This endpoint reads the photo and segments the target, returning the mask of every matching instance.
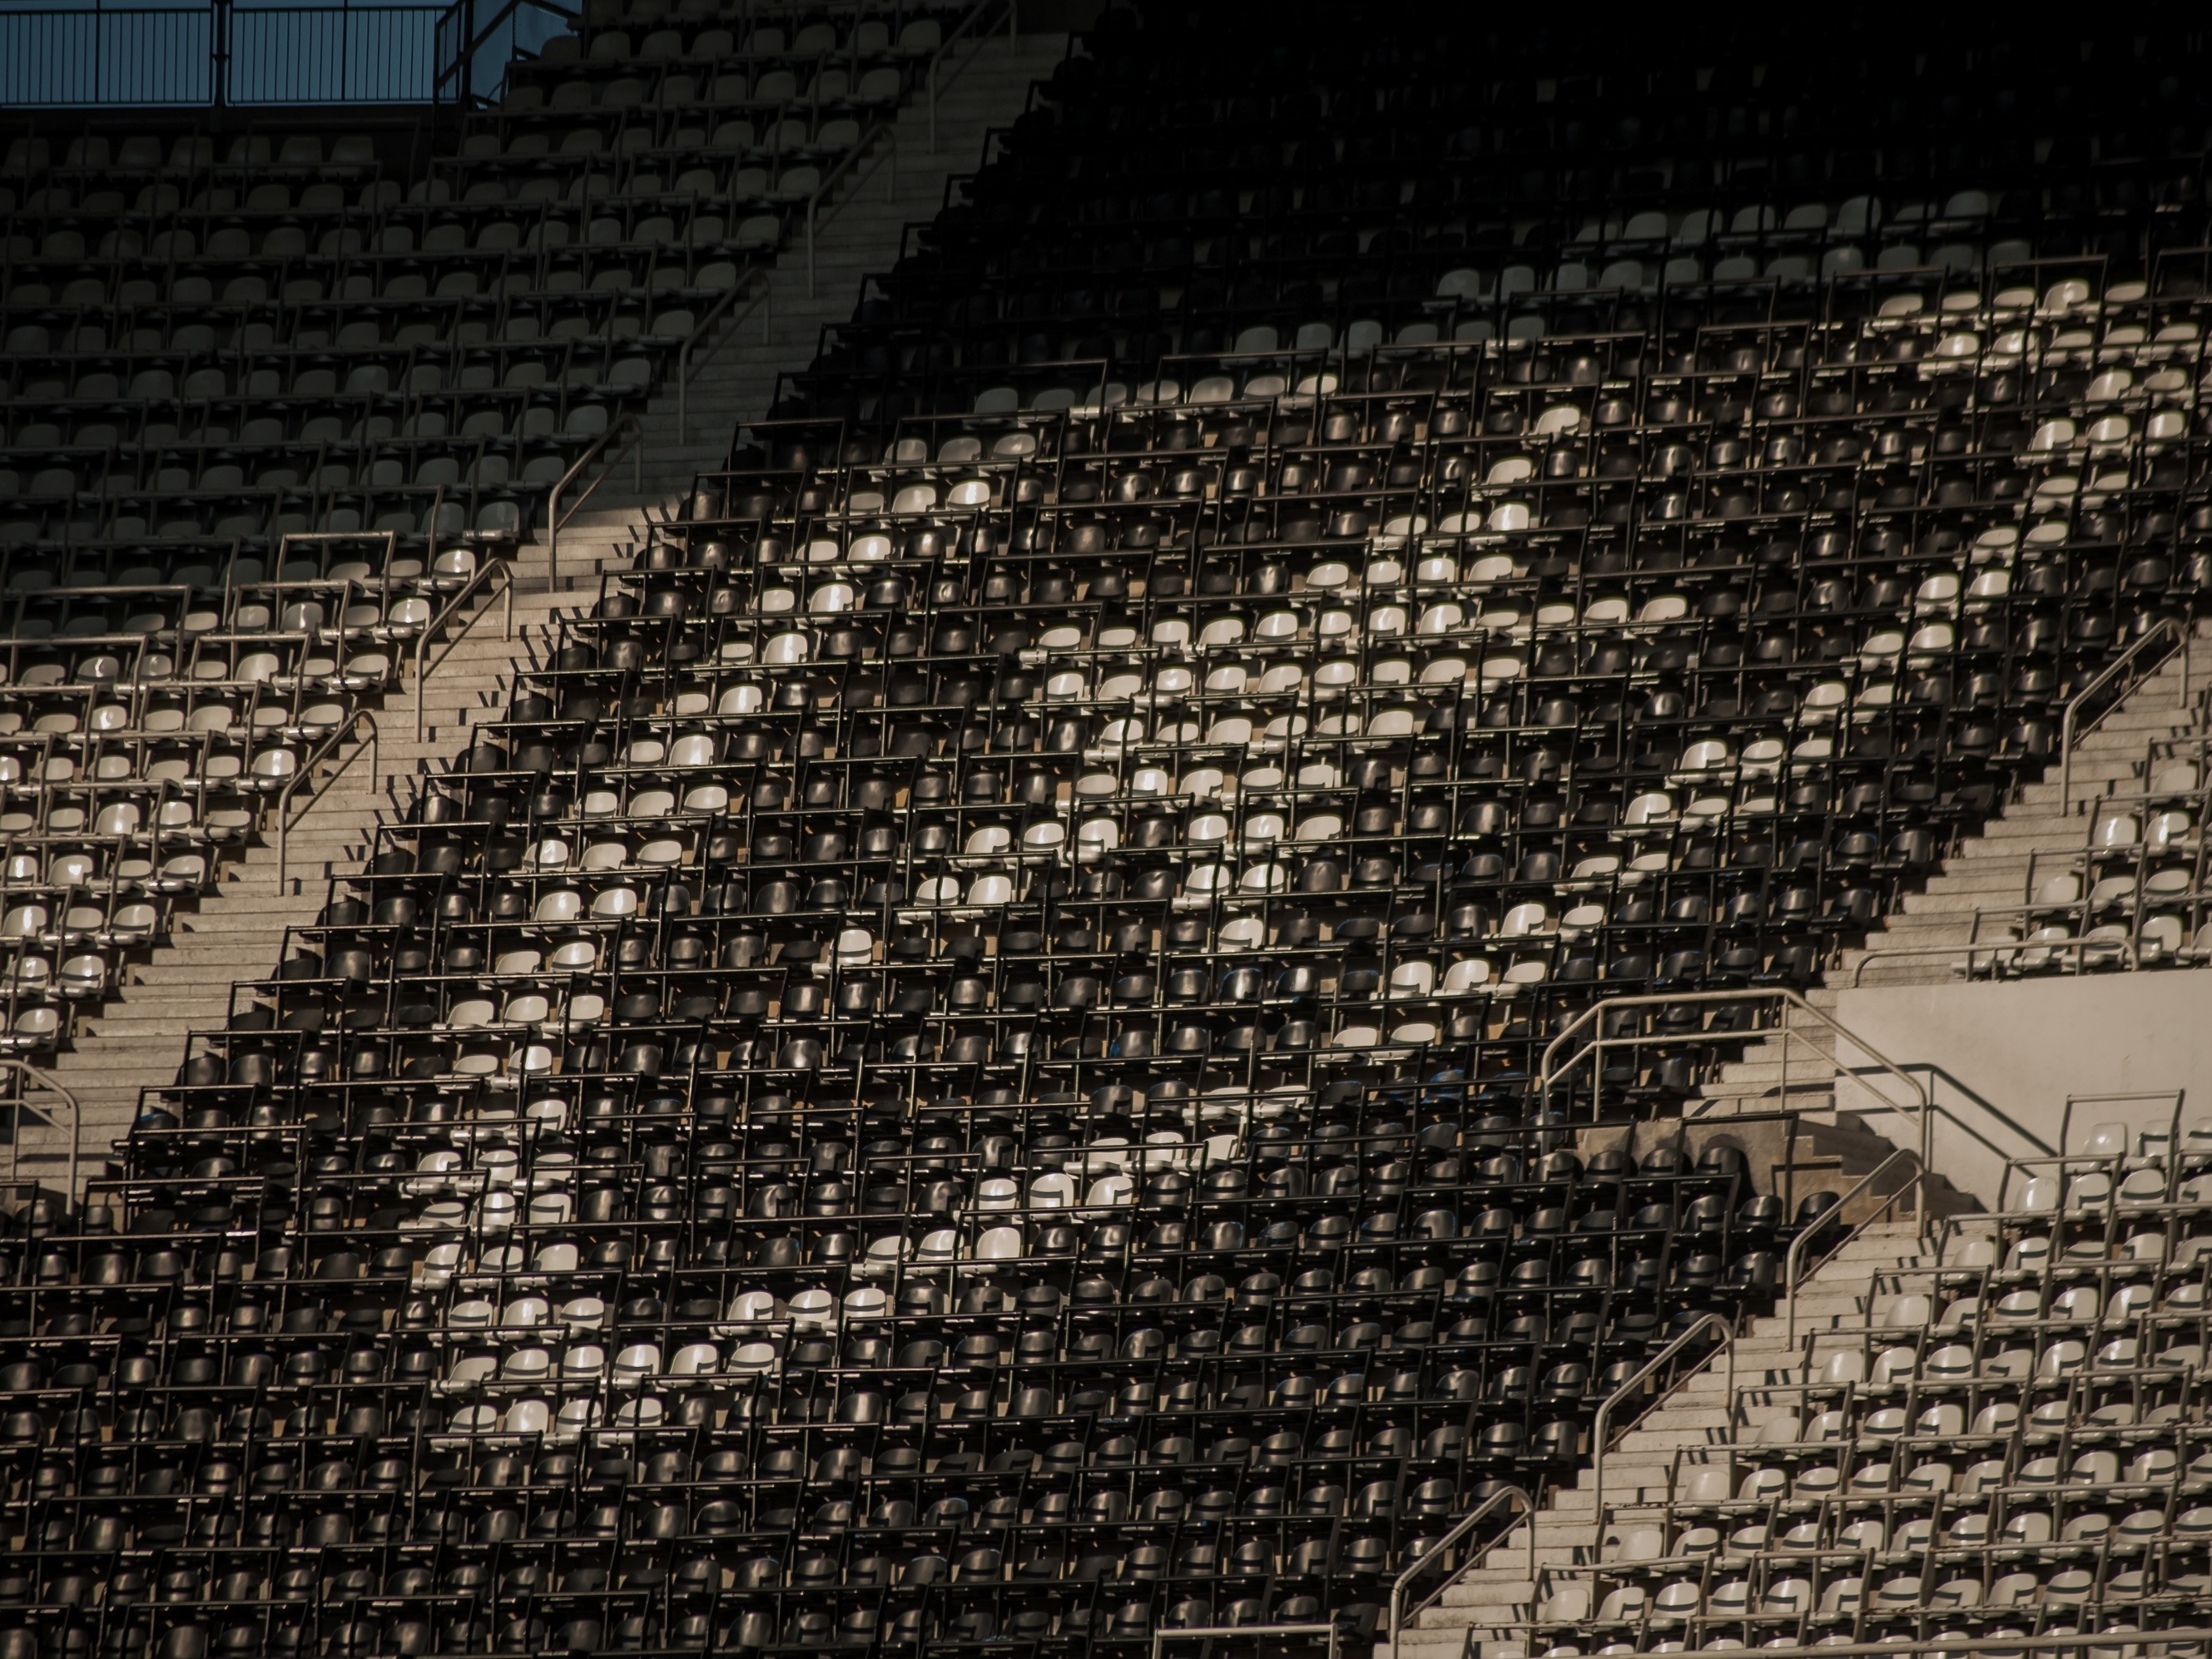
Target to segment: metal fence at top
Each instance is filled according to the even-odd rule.
[[[338,5],[235,6],[229,11],[232,41],[228,77],[228,101],[238,104],[357,102],[398,103],[430,101],[436,84],[435,33],[443,6],[434,3],[359,5],[346,0]]]
[[[61,106],[90,105],[205,105],[217,100],[216,15],[213,7],[111,7],[95,3],[88,7],[0,7],[0,104],[14,106]]]
[[[252,4],[235,0],[178,0],[178,3],[19,4],[0,0],[0,107],[196,106],[477,102],[495,95],[515,53],[536,50],[575,16],[575,0],[299,0],[294,3]]]

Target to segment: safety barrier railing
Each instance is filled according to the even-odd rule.
[[[1517,1500],[1525,1516],[1528,1530],[1530,1570],[1533,1577],[1536,1561],[1536,1499],[1523,1487],[1509,1485],[1495,1492],[1460,1520],[1440,1540],[1407,1566],[1394,1578],[1387,1609],[1384,1638],[1395,1659],[1400,1638],[1407,1627],[1488,1553],[1488,1542],[1452,1567],[1436,1588],[1417,1602],[1408,1607],[1405,1600],[1409,1587],[1455,1549],[1495,1510],[1509,1500]]]
[[[350,739],[356,728],[365,722],[368,727],[368,739],[338,761],[324,784],[334,783],[365,750],[370,756],[370,783],[374,791],[380,775],[380,738],[376,722],[370,711],[357,708],[303,761],[279,793],[276,811],[278,848],[277,885],[280,895],[286,891],[289,883],[289,833],[293,825],[290,806],[295,793],[311,779],[314,770]]]
[[[1772,987],[1729,990],[1613,997],[1590,1005],[1559,1031],[1544,1050],[1536,1080],[1544,1121],[1553,1121],[1552,1094],[1555,1085],[1587,1060],[1592,1064],[1592,1121],[1598,1120],[1602,1058],[1607,1052],[1658,1046],[1680,1047],[1687,1042],[1719,1040],[1777,1041],[1783,1049],[1779,1082],[1759,1092],[1778,1094],[1786,1101],[1790,1082],[1790,1013],[1801,1014],[1863,1054],[1876,1069],[1901,1082],[1912,1096],[1910,1103],[1896,1102],[1877,1090],[1871,1091],[1887,1110],[1913,1114],[1918,1124],[1922,1163],[1926,1165],[1932,1145],[1933,1116],[1927,1087],[1852,1031],[1789,987]],[[1645,1007],[1699,1007],[1762,1001],[1781,1003],[1785,1010],[1784,1019],[1774,1025],[1737,1030],[1657,1031],[1609,1036],[1601,1033],[1559,1060],[1561,1048],[1593,1024],[1622,1012]],[[1844,1066],[1839,1055],[1828,1055],[1828,1078],[1847,1074],[1864,1085],[1864,1074]]]
[[[1806,1225],[1791,1242],[1784,1258],[1784,1285],[1787,1340],[1794,1348],[1797,1323],[1797,1297],[1803,1271],[1802,1260],[1808,1245],[1828,1231],[1821,1222]],[[1928,1176],[1926,1169],[1915,1164],[1910,1178],[1887,1196],[1882,1205],[1837,1237],[1821,1257],[1822,1264],[1837,1255],[1875,1219],[1888,1213],[1906,1193],[1923,1193]],[[1865,1175],[1838,1201],[1833,1212],[1840,1218],[1848,1206],[1894,1167],[1914,1158],[1912,1152],[1898,1148]],[[1917,1212],[1924,1218],[1928,1211],[1923,1200]]]
[[[447,77],[441,54],[454,6],[441,3],[357,3],[353,0],[263,6],[213,0],[173,6],[115,5],[92,0],[83,6],[0,7],[0,105],[13,107],[167,106],[264,106],[308,104],[396,104],[435,102]]]
[[[1735,1395],[1735,1326],[1726,1316],[1710,1312],[1698,1316],[1649,1361],[1620,1385],[1599,1406],[1591,1430],[1592,1468],[1591,1473],[1592,1510],[1599,1543],[1603,1539],[1605,1469],[1611,1421],[1615,1407],[1665,1366],[1686,1351],[1692,1340],[1717,1328],[1722,1338],[1716,1348],[1699,1356],[1699,1368],[1723,1352],[1728,1363],[1725,1401],[1732,1412]]]
[[[16,1058],[0,1059],[0,1070],[26,1078],[58,1097],[68,1110],[70,1119],[67,1160],[67,1197],[73,1203],[77,1194],[82,1135],[82,1106],[75,1094],[52,1074]],[[9,1154],[8,1181],[13,1182],[19,1178],[26,1105],[21,1096],[14,1103],[12,1127],[9,1142]]]
[[[2172,617],[2160,617],[2067,702],[2061,722],[2061,815],[2072,811],[2071,781],[2078,743],[2132,690],[2164,666],[2163,658],[2136,672],[2136,661],[2153,642],[2169,640],[2179,647],[2181,669],[2176,707],[2186,709],[2191,698],[2191,624]],[[2124,687],[2110,702],[2083,716],[2091,700],[2116,682]]]

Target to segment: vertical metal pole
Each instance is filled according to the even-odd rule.
[[[228,104],[232,15],[230,0],[214,0],[211,15],[211,46],[213,56],[211,94],[214,106],[221,109]]]

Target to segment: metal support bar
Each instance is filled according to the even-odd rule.
[[[1156,1629],[1152,1634],[1152,1659],[1159,1659],[1164,1644],[1171,1641],[1200,1640],[1220,1638],[1240,1638],[1249,1640],[1304,1636],[1325,1636],[1328,1659],[1337,1659],[1340,1638],[1339,1626],[1333,1623],[1276,1624],[1194,1626],[1177,1629]]]
[[[341,746],[360,724],[366,721],[370,731],[367,741],[340,760],[328,781],[335,782],[366,748],[370,756],[372,791],[375,787],[380,771],[380,743],[376,722],[370,711],[357,708],[302,765],[281,791],[277,804],[278,858],[278,892],[283,894],[289,878],[289,831],[291,825],[289,807],[293,794],[311,778],[314,769]]]
[[[1529,1535],[1530,1572],[1533,1579],[1536,1566],[1537,1503],[1526,1488],[1506,1485],[1461,1519],[1440,1540],[1403,1569],[1393,1582],[1386,1613],[1386,1633],[1392,1657],[1395,1659],[1400,1636],[1411,1620],[1419,1617],[1488,1553],[1481,1549],[1447,1573],[1445,1578],[1422,1601],[1407,1608],[1403,1602],[1407,1587],[1428,1566],[1473,1530],[1492,1510],[1508,1499],[1518,1499],[1526,1512]]]
[[[1794,1349],[1797,1322],[1797,1301],[1802,1260],[1805,1248],[1824,1228],[1817,1224],[1805,1227],[1793,1240],[1785,1255],[1784,1300],[1787,1308],[1786,1340]],[[1924,1167],[1916,1168],[1910,1179],[1887,1198],[1881,1208],[1860,1223],[1852,1224],[1824,1261],[1841,1251],[1877,1218],[1888,1212],[1907,1192],[1921,1191],[1924,1198],[1917,1210],[1924,1226],[1927,1212],[1923,1192],[1929,1174]],[[1910,1159],[1913,1154],[1901,1148],[1893,1152],[1850,1188],[1834,1206],[1838,1218],[1847,1206],[1901,1160]]]
[[[50,1073],[16,1058],[0,1059],[0,1068],[28,1078],[58,1097],[68,1109],[70,1116],[70,1138],[67,1161],[67,1200],[73,1204],[76,1200],[82,1133],[82,1105],[72,1091]],[[10,1146],[9,1179],[13,1182],[20,1172],[23,1106],[19,1101]]]
[[[1911,1109],[1919,1116],[1922,1163],[1929,1164],[1932,1140],[1932,1103],[1925,1086],[1824,1011],[1814,1006],[1800,994],[1784,986],[1747,989],[1615,997],[1593,1003],[1559,1032],[1545,1048],[1539,1070],[1540,1108],[1548,1121],[1552,1087],[1558,1079],[1580,1062],[1584,1055],[1600,1053],[1607,1039],[1602,1037],[1577,1050],[1555,1068],[1554,1057],[1570,1039],[1611,1011],[1644,1006],[1693,1006],[1776,1000],[1805,1014],[1862,1051],[1876,1066],[1903,1083],[1914,1097]],[[1773,1032],[1719,1033],[1749,1039]],[[1882,1096],[1879,1097],[1894,1111],[1909,1109]]]
[[[1728,1357],[1727,1400],[1732,1411],[1735,1374],[1734,1345],[1735,1332],[1729,1319],[1717,1312],[1702,1315],[1649,1362],[1613,1391],[1599,1407],[1592,1427],[1592,1504],[1596,1542],[1601,1544],[1604,1523],[1603,1496],[1605,1462],[1611,1416],[1616,1405],[1668,1361],[1681,1352],[1692,1340],[1715,1326],[1722,1332],[1721,1349]]]
[[[506,637],[512,640],[514,574],[511,559],[486,562],[443,608],[441,617],[423,629],[417,640],[415,663],[416,739],[420,743],[425,737],[426,678],[428,672],[434,671],[474,625],[477,616],[467,617],[446,641],[434,660],[428,658],[429,644],[437,621],[450,618],[457,610],[472,599],[495,572],[506,571]]]
[[[2187,623],[2169,617],[2158,619],[2115,660],[2105,668],[2069,701],[2061,722],[2061,816],[2071,813],[2071,776],[2076,742],[2087,734],[2111,709],[2107,708],[2081,722],[2080,716],[2087,700],[2130,668],[2138,655],[2154,641],[2171,634],[2178,641],[2181,656],[2181,672],[2177,707],[2185,709],[2189,706],[2191,691],[2190,629]],[[2130,684],[2130,691],[2140,680]]]

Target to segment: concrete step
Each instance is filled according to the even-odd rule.
[[[1779,1314],[1754,1321],[1733,1345],[1736,1395],[1729,1399],[1728,1358],[1719,1355],[1685,1380],[1612,1447],[1606,1460],[1601,1514],[1595,1472],[1585,1468],[1573,1485],[1552,1490],[1539,1513],[1510,1527],[1488,1548],[1445,1583],[1436,1602],[1376,1654],[1502,1656],[1521,1638],[1514,1626],[1532,1617],[1543,1573],[1595,1562],[1606,1531],[1665,1502],[1676,1453],[1695,1454],[1735,1434],[1755,1433],[1758,1424],[1784,1410],[1772,1403],[1746,1403],[1746,1392],[1791,1377],[1799,1361]],[[1804,1331],[1808,1318],[1868,1321],[1881,1278],[1921,1265],[1924,1252],[1917,1224],[1877,1222],[1867,1226],[1819,1268],[1799,1292],[1799,1330]]]

